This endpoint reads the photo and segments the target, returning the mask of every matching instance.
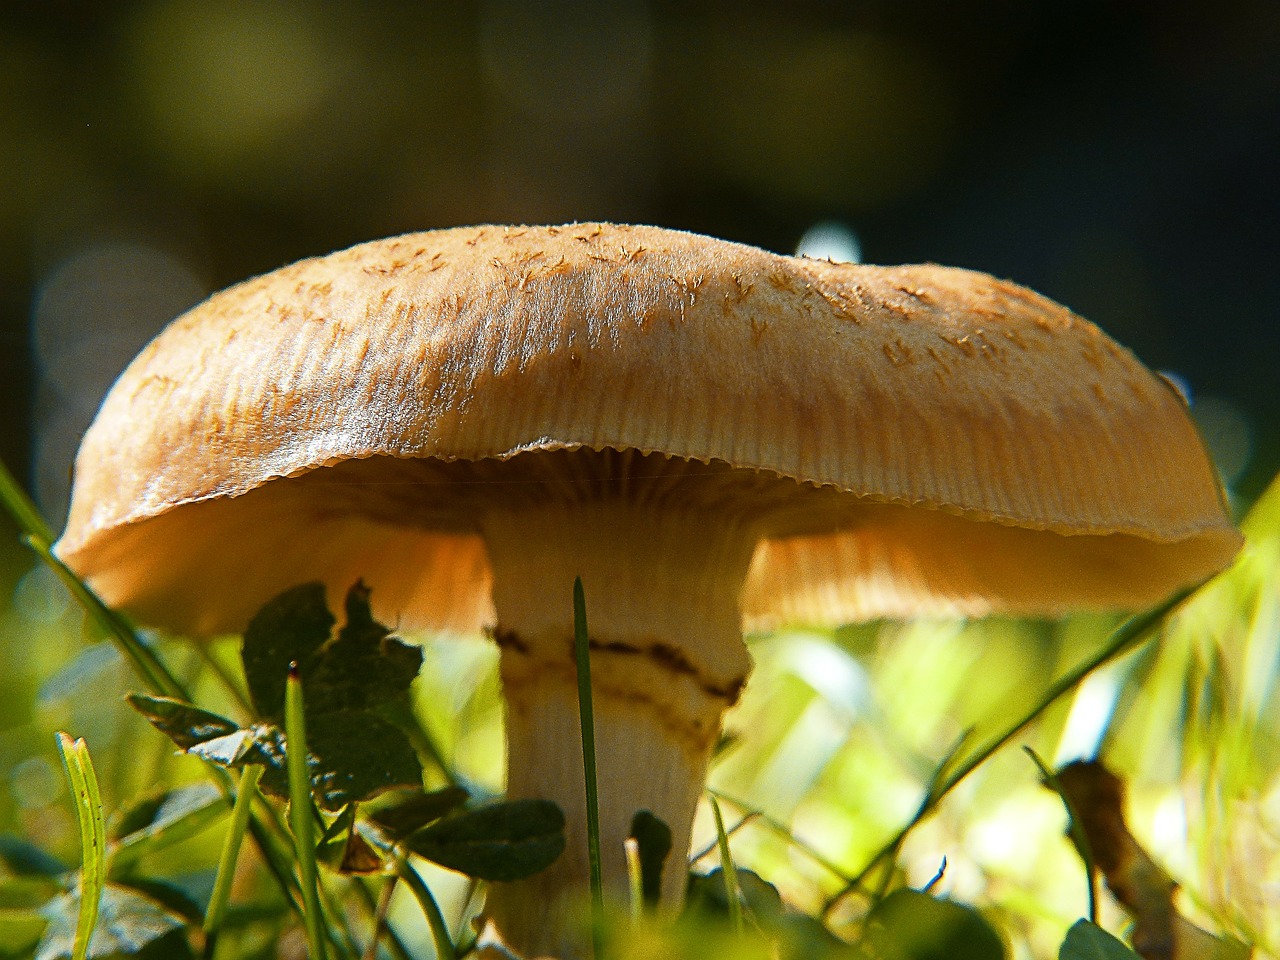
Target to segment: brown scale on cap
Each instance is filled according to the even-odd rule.
[[[545,876],[493,891],[489,907],[502,932],[525,952],[581,952],[562,911],[586,882],[570,595],[574,576],[584,580],[593,642],[606,882],[626,889],[622,842],[635,808],[648,807],[668,822],[683,853],[711,742],[750,667],[740,632],[798,619],[828,622],[925,612],[1058,614],[1069,610],[1143,607],[1224,567],[1240,545],[1212,467],[1178,397],[1133,357],[1087,322],[1033,292],[980,273],[936,266],[874,267],[790,258],[699,236],[647,227],[576,223],[562,227],[465,228],[386,239],[290,266],[220,293],[171,324],[120,377],[81,447],[69,523],[56,550],[111,603],[129,608],[144,622],[199,636],[241,630],[264,599],[300,581],[323,580],[335,596],[362,577],[382,618],[408,626],[490,628],[502,647],[512,794],[555,798],[568,813],[569,850]],[[663,883],[668,904],[682,897],[681,870],[671,866]]]

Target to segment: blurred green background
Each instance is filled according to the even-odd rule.
[[[278,0],[274,2],[9,0],[0,10],[0,455],[60,527],[77,440],[117,372],[172,317],[216,289],[296,259],[398,232],[471,223],[612,219],[694,230],[775,250],[887,263],[933,260],[1008,276],[1073,307],[1184,386],[1238,509],[1251,504],[1280,466],[1280,325],[1280,5],[1268,0],[1192,3],[864,2],[753,3]],[[755,645],[761,668],[734,729],[751,729],[757,741],[727,756],[718,781],[785,821],[796,815],[815,843],[849,870],[912,811],[927,773],[966,724],[993,725],[1033,699],[1046,674],[1100,639],[1106,623],[878,626]],[[109,770],[114,801],[176,774],[158,737],[146,763],[133,758],[131,740],[153,735],[114,706],[130,681],[111,652],[82,642],[79,614],[0,522],[0,826],[66,845],[72,829],[49,733],[58,726],[84,736]],[[1051,945],[1079,898],[1055,805],[1021,755],[1003,760],[1019,789],[996,776],[969,791],[979,815],[934,821],[911,880],[926,882],[951,843],[949,890],[1011,912],[1034,946]],[[1155,785],[1143,801],[1191,870],[1186,824],[1198,816],[1177,794],[1197,718],[1187,676],[1233,636],[1263,673],[1250,687],[1228,670],[1225,690],[1254,698],[1249,724],[1269,724],[1276,624],[1257,613],[1275,558],[1230,588],[1255,604],[1247,618],[1219,598],[1231,626],[1171,645],[1174,665],[1114,750]],[[447,649],[419,698],[462,764],[495,786],[500,764],[489,652]],[[833,881],[764,830],[751,848],[802,906],[813,906]],[[1265,737],[1244,750],[1258,810],[1269,809],[1272,743]],[[1059,753],[1068,706],[1036,745],[1050,760]],[[1116,677],[1093,693],[1107,716],[1129,688]],[[1254,885],[1271,904],[1280,878],[1273,856]]]

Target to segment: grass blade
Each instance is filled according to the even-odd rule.
[[[71,960],[86,960],[107,877],[105,823],[98,784],[84,739],[73,739],[61,731],[57,735],[57,745],[70,784],[80,830],[82,853],[80,892],[80,909]]]
[[[287,747],[287,763],[290,803],[290,824],[293,831],[303,904],[303,912],[310,956],[314,960],[324,960],[328,956],[319,897],[318,876],[314,838],[313,807],[307,763],[306,726],[302,687],[296,665],[291,665],[286,685],[285,716]]]
[[[133,665],[135,670],[147,686],[158,695],[190,700],[189,694],[122,616],[106,606],[90,588],[53,553],[49,542],[27,532],[23,540],[60,579],[81,607],[99,626]]]
[[[0,460],[0,501],[20,529],[26,534],[40,539],[47,543],[52,543],[55,538],[55,534],[33,503],[24,492],[4,463]]]
[[[580,577],[575,579],[573,591],[574,625],[574,646],[576,663],[585,784],[588,850],[593,920],[593,944],[597,960],[603,957],[603,929],[604,911],[600,848],[600,832],[597,775],[589,648],[589,639],[583,586]]]
[[[413,868],[406,858],[401,857],[396,859],[397,876],[406,883],[417,900],[428,922],[438,960],[456,960],[457,953],[449,934],[448,928],[438,904],[427,885]]]
[[[717,835],[717,841],[725,887],[730,922],[733,929],[740,936],[743,932],[743,920],[740,882],[732,859],[728,838],[719,804],[715,796],[709,794],[708,798],[712,809]]]
[[[728,804],[742,812],[742,817],[735,826],[727,830],[727,835],[731,835],[750,823],[757,822],[762,824],[836,879],[847,884],[853,879],[839,866],[800,838],[796,837],[790,827],[778,820],[753,807],[742,800],[727,794],[721,790],[708,787],[706,792],[717,800]],[[695,862],[710,853],[717,845],[713,844],[690,856],[690,862]]]
[[[1023,746],[1024,750],[1038,769],[1046,786],[1055,792],[1063,802],[1069,817],[1069,833],[1083,862],[1086,874],[1087,886],[1088,918],[1092,924],[1098,924],[1097,883],[1096,869],[1088,839],[1081,825],[1081,820],[1070,797],[1063,791],[1056,775],[1043,761],[1041,757],[1029,746]]]
[[[51,551],[56,535],[4,464],[0,461],[0,502],[22,532],[22,539],[54,572],[89,616],[93,618],[113,641],[155,693],[188,699],[181,686],[122,617],[107,607],[78,576],[63,564]]]
[[[368,887],[360,884],[356,885],[357,894],[361,897],[362,903],[371,915],[372,923],[372,930],[360,960],[377,960],[379,943],[384,932],[390,932],[387,922],[387,916],[399,877],[392,877],[385,883],[380,894],[376,900],[371,899],[372,895]]]
[[[899,849],[907,835],[934,810],[955,787],[1041,715],[1046,709],[1097,669],[1151,638],[1174,611],[1195,594],[1197,588],[1177,594],[1161,605],[1127,620],[1114,631],[1102,647],[1052,683],[1034,706],[998,734],[989,739],[944,776],[936,776],[914,816],[874,854],[861,871],[827,901],[822,913],[827,918],[843,898],[863,885],[864,881],[880,863]],[[939,773],[952,765],[948,760]]]
[[[207,935],[213,936],[220,926],[228,903],[239,852],[248,826],[253,800],[263,768],[255,764],[245,765],[242,770],[234,804],[231,824],[224,841],[213,891],[202,928]]]

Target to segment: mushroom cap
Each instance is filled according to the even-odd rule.
[[[575,223],[560,227],[471,227],[401,236],[302,261],[221,292],[174,321],[138,356],[110,391],[78,454],[69,521],[56,552],[107,600],[156,625],[197,635],[240,630],[261,601],[292,583],[319,578],[338,591],[363,576],[380,611],[404,626],[475,628],[491,618],[488,564],[473,513],[480,499],[523,485],[550,485],[579,459],[645,476],[667,463],[744,498],[762,495],[780,519],[765,524],[741,597],[746,627],[797,619],[832,622],[906,613],[1007,611],[1055,614],[1071,609],[1143,607],[1226,566],[1242,541],[1227,517],[1220,483],[1178,394],[1096,327],[1041,295],[981,273],[932,265],[878,267],[792,258],[702,236],[649,227]]]

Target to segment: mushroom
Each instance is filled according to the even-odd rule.
[[[751,669],[741,632],[799,619],[830,622],[928,612],[1045,614],[1148,605],[1223,568],[1239,547],[1217,476],[1177,394],[1094,326],[1034,292],[980,273],[937,266],[874,267],[790,258],[702,236],[647,227],[581,224],[558,227],[476,227],[400,236],[294,264],[220,293],[173,322],[131,365],[110,392],[78,455],[70,519],[56,551],[106,599],[151,624],[194,636],[240,631],[263,600],[294,583],[317,579],[339,592],[361,577],[373,588],[375,611],[406,626],[492,630],[508,709],[509,794],[556,800],[568,817],[568,850],[545,875],[492,890],[487,910],[508,942],[524,954],[585,952],[565,912],[586,885],[587,870],[571,588],[581,576],[589,608],[605,885],[625,890],[624,837],[638,808],[663,818],[683,855],[712,746]],[[677,906],[686,880],[677,862],[662,877],[663,901]]]

